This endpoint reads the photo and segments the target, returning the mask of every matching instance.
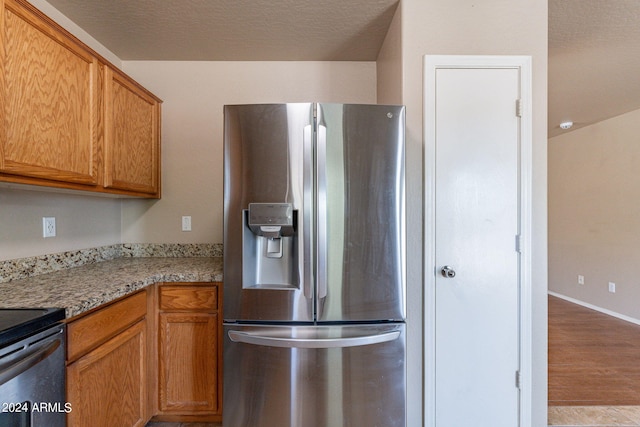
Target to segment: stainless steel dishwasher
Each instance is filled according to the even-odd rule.
[[[0,313],[0,427],[64,427],[66,423],[66,413],[73,409],[65,401],[65,325],[60,322],[64,316],[64,311],[57,309],[2,309]]]

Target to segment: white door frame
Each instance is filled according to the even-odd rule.
[[[424,175],[424,251],[423,274],[424,298],[424,414],[424,426],[429,427],[451,427],[435,425],[436,394],[435,385],[436,362],[435,357],[435,250],[435,144],[435,105],[436,69],[474,68],[515,68],[520,70],[520,166],[519,199],[520,244],[519,289],[519,341],[520,388],[519,411],[520,427],[531,427],[532,411],[532,291],[531,282],[532,246],[532,101],[531,56],[494,56],[424,55],[423,105]]]

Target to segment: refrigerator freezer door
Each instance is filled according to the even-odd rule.
[[[364,427],[406,427],[405,363],[405,324],[400,324],[381,325],[298,327],[225,325],[224,361],[225,365],[223,425],[238,427],[330,427],[341,426]],[[229,337],[235,335],[234,339],[250,337],[257,339],[257,343],[235,342]],[[270,340],[275,340],[276,346],[270,346]]]
[[[314,320],[312,224],[313,184],[313,104],[264,104],[225,106],[224,163],[224,269],[225,275],[224,316],[227,320],[250,321],[288,321],[309,322]],[[262,227],[256,227],[249,215],[259,215],[258,222],[263,221]],[[260,211],[251,213],[250,204]],[[273,227],[269,227],[269,220],[278,222]],[[282,223],[282,212],[286,213],[286,221]]]
[[[317,321],[363,321],[386,320],[402,321],[405,317],[405,245],[404,106],[318,104],[317,157],[317,286],[318,300]]]

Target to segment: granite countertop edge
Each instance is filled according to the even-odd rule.
[[[219,282],[223,281],[222,264],[222,257],[164,257],[160,258],[122,258],[76,267],[0,284],[0,308],[27,308],[56,307],[63,308],[67,319],[73,318],[90,310],[159,282]]]

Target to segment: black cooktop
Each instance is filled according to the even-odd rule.
[[[16,309],[0,309],[0,348],[21,339],[55,324],[59,322],[65,318],[65,311],[61,308],[18,308]]]

